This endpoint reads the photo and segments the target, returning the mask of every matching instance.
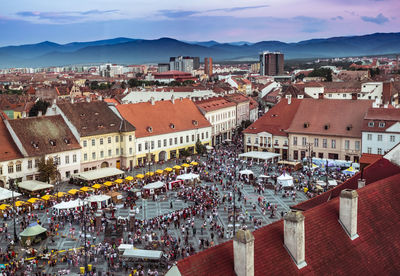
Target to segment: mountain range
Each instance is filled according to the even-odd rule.
[[[124,38],[118,38],[88,42],[76,42],[65,44],[59,44],[48,41],[35,44],[0,47],[0,68],[58,66],[76,64],[88,64],[109,62],[123,64],[135,64],[168,62],[170,56],[198,56],[202,59],[206,57],[213,57],[214,61],[226,61],[245,60],[254,61],[258,60],[258,53],[264,51],[282,51],[285,55],[285,59],[339,57],[373,55],[379,55],[400,53],[400,33],[375,33],[370,35],[357,36],[335,37],[323,39],[314,39],[291,43],[276,41],[264,41],[253,43],[243,41],[228,43],[221,43],[214,41],[194,42],[177,40],[170,38],[163,38],[152,40]]]

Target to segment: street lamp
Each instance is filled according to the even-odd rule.
[[[312,175],[313,175],[312,172],[312,157],[313,143],[306,143],[306,151],[308,151],[308,165],[310,172],[309,178],[308,181],[308,188],[310,191],[311,186],[310,181],[311,183]]]
[[[14,181],[13,179],[9,179],[9,188],[10,188],[12,192],[13,206],[13,214],[14,234],[14,242],[17,243],[18,241],[18,237],[16,231],[16,215],[17,213],[15,209],[15,204],[14,187]]]

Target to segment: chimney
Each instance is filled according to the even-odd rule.
[[[304,220],[305,218],[301,211],[289,211],[284,217],[284,245],[290,255],[293,259],[299,270],[307,265],[305,261],[305,233]]]
[[[323,93],[319,93],[318,95],[318,99],[323,99],[324,98],[324,94]]]
[[[236,234],[233,241],[234,263],[234,269],[237,276],[254,276],[254,237],[252,233],[248,230],[239,230]]]
[[[151,105],[155,105],[155,101],[154,97],[151,97],[150,99]]]
[[[86,100],[89,104],[91,101],[91,99],[89,95],[87,98],[86,96]]]
[[[352,241],[358,237],[357,230],[357,223],[358,201],[358,194],[356,190],[345,189],[341,191],[340,196],[339,220],[339,221],[346,232],[349,236]]]
[[[43,115],[41,109],[39,112],[38,110],[38,113],[37,117],[41,117]]]
[[[359,179],[358,180],[358,189],[365,187],[366,183],[366,180],[361,178]]]
[[[171,101],[174,105],[175,101],[175,98],[173,94],[171,97]]]
[[[23,111],[22,114],[22,118],[26,118],[27,116],[27,115],[26,111]]]
[[[288,105],[292,104],[291,103],[292,96],[290,95],[287,96],[288,101]]]
[[[73,105],[74,101],[74,98],[72,96],[71,98],[71,102]]]

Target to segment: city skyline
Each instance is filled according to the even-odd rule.
[[[23,0],[9,3],[2,8],[0,14],[0,34],[2,38],[0,46],[35,43],[47,40],[62,44],[75,41],[87,41],[121,37],[152,39],[168,37],[189,41],[202,41],[215,40],[219,42],[278,40],[286,42],[295,42],[308,39],[338,36],[360,35],[377,32],[395,32],[400,30],[400,18],[395,14],[400,4],[395,0],[332,0],[324,1],[310,0],[306,1],[292,0],[249,1],[237,0],[228,2],[224,1],[180,2],[174,1],[162,2],[158,1],[132,2],[124,0],[109,2],[90,1],[80,2],[73,0],[66,3],[47,1],[34,2]]]

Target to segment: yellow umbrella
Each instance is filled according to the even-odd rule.
[[[41,197],[43,199],[47,201],[51,199],[53,196],[49,195],[45,195]]]
[[[168,167],[164,169],[164,171],[171,172],[172,170],[172,168]]]
[[[36,203],[34,202],[41,200],[38,198],[31,198],[27,200],[27,201],[31,203]]]
[[[143,179],[144,177],[144,175],[142,174],[138,174],[137,173],[136,178]]]
[[[198,162],[192,161],[190,164],[194,166],[197,166],[198,164]]]
[[[182,164],[182,167],[186,167],[184,168],[190,167],[190,165],[186,163]]]
[[[132,176],[128,176],[124,179],[129,181],[133,180],[133,177]]]
[[[4,210],[8,208],[9,207],[11,206],[7,204],[3,204],[1,205],[0,206],[0,210]]]
[[[80,191],[76,189],[72,189],[68,191],[69,194],[74,195]]]
[[[80,189],[80,190],[85,192],[92,191],[92,188],[85,186],[81,188]]]
[[[104,183],[104,185],[109,187],[114,185],[113,184],[113,183],[109,181],[108,181]]]
[[[176,165],[172,168],[178,170],[182,168],[180,167],[182,166]]]
[[[26,204],[24,201],[16,201],[15,204],[16,207],[18,207],[22,206]]]
[[[99,189],[103,186],[100,184],[95,184],[91,187],[95,189]]]
[[[154,174],[154,172],[148,172],[144,175],[147,176],[153,176]]]
[[[122,179],[118,179],[114,181],[115,183],[119,184],[123,183],[123,180]]]
[[[163,173],[163,170],[158,169],[157,171],[156,169],[156,173],[161,174]]]
[[[62,197],[66,195],[66,193],[64,192],[58,192],[58,194],[57,192],[55,196],[58,197]]]

